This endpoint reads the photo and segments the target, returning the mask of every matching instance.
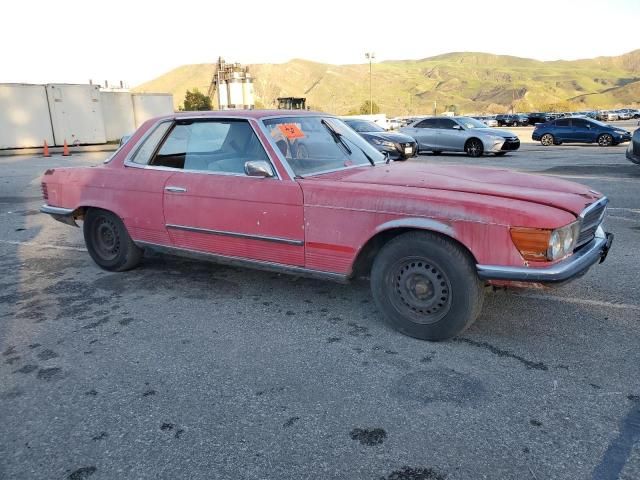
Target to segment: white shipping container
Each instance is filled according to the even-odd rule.
[[[82,144],[97,144],[106,143],[105,129],[99,87],[95,85],[47,84],[46,87],[55,144],[62,145],[65,140],[71,145],[75,142]]]
[[[44,85],[12,84],[0,84],[0,149],[26,148],[33,147],[42,147],[45,139],[50,146],[54,144],[53,133],[49,116],[49,111],[45,89]]]
[[[133,107],[132,94],[128,92],[101,91],[100,94],[106,138],[107,141],[115,141],[120,140],[123,136],[132,134],[136,128]]]
[[[166,115],[174,113],[173,100],[173,94],[134,93],[132,96],[135,124],[136,128],[149,119],[157,116]]]

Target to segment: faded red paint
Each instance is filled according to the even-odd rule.
[[[129,151],[157,119],[146,122],[108,164],[92,167],[61,168],[47,174],[41,179],[48,189],[48,205],[67,208],[100,207],[121,216],[133,240],[344,274],[350,274],[359,251],[378,233],[395,228],[430,229],[452,238],[465,246],[480,264],[523,266],[525,262],[513,244],[509,232],[509,226],[556,228],[572,222],[583,209],[602,196],[579,184],[551,178],[488,168],[432,165],[412,161],[354,168],[302,179],[291,178],[259,125],[260,118],[276,116],[318,115],[312,112],[245,111],[239,112],[200,112],[176,115],[248,118],[262,140],[280,179],[263,179],[251,177],[190,173],[179,170],[157,170],[126,167],[123,162]],[[187,225],[191,227],[291,240],[300,244],[275,243],[265,240],[171,230],[166,224]],[[188,194],[174,194],[165,191],[165,186],[187,186]]]

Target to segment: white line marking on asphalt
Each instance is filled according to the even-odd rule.
[[[55,249],[71,251],[86,252],[85,248],[67,246],[63,246],[48,244],[43,244],[35,242],[24,241],[20,241],[0,240],[0,244],[4,244],[22,246],[35,247]]]
[[[545,295],[530,293],[518,293],[516,296],[535,299],[549,300],[575,304],[621,309],[625,309],[637,311],[640,311],[640,305],[626,304],[586,299],[562,297],[551,295]]]
[[[614,215],[607,215],[606,217],[607,221],[608,219],[621,220],[636,223],[638,222],[638,220]]]
[[[622,211],[636,213],[640,214],[640,209],[636,208],[616,207],[607,207],[607,210]]]

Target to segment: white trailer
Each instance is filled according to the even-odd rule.
[[[140,93],[132,93],[133,108],[135,123],[136,128],[137,128],[148,119],[158,116],[174,113],[173,100],[173,94]]]
[[[62,145],[65,139],[69,145],[78,144],[99,144],[106,143],[105,129],[99,87],[95,85],[47,84],[46,88],[55,145]]]
[[[106,141],[119,141],[123,136],[132,134],[136,128],[133,107],[132,94],[129,92],[107,91],[101,91],[100,96],[102,104],[103,119],[105,128]]]
[[[42,147],[45,140],[50,145],[54,144],[53,133],[50,120],[46,94],[44,85],[16,84],[0,84],[0,149],[28,148],[33,147]]]

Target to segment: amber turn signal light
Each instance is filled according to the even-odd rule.
[[[516,247],[519,251],[524,259],[530,261],[547,261],[547,254],[552,230],[531,228],[512,227],[510,230],[511,237]]]

